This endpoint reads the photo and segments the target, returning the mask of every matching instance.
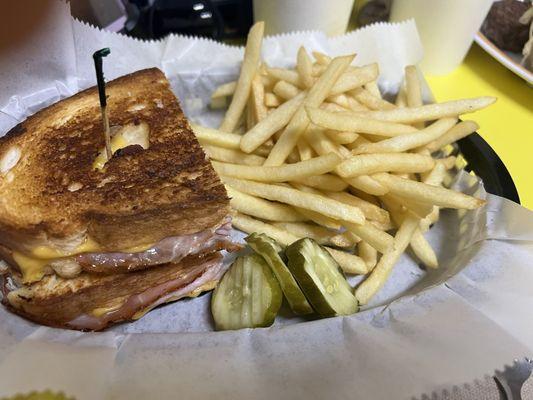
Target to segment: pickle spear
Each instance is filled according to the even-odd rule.
[[[272,270],[277,279],[290,307],[295,314],[300,315],[311,314],[313,310],[299,286],[297,282],[285,264],[279,253],[282,251],[282,248],[275,240],[264,234],[253,233],[245,239],[249,246],[257,253],[264,258]]]
[[[282,303],[282,292],[278,282],[268,265],[262,257],[256,254],[253,254],[237,258],[228,271],[224,275],[213,294],[211,302],[211,309],[217,330],[229,330],[245,328],[264,327],[272,325]]]
[[[288,258],[288,267],[298,282],[300,287],[317,313],[322,316],[349,315],[358,311],[358,303],[338,264],[323,247],[311,238],[303,238],[288,246],[285,252]]]

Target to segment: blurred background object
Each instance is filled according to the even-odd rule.
[[[323,31],[330,36],[340,35],[346,32],[354,3],[354,0],[253,0],[254,21],[265,21],[265,34],[270,35],[294,31],[317,30]]]
[[[109,30],[122,32],[132,36],[144,39],[156,39],[172,33],[207,37],[219,40],[231,39],[244,37],[252,24],[252,9],[251,0],[76,0],[71,2],[72,13],[77,18]]]
[[[531,6],[529,1],[505,0],[503,1],[495,1],[490,10],[481,28],[482,33],[498,47],[501,49],[520,53],[528,39],[529,35],[529,24],[520,23],[520,19]]]
[[[445,1],[437,0],[397,0],[392,3],[390,20],[397,23],[414,17],[424,49],[424,57],[420,67],[425,73],[434,74],[447,74],[457,67],[463,60],[472,44],[476,33],[481,26],[494,0],[449,0]]]
[[[352,24],[353,22],[354,27],[363,27],[363,26],[378,22],[388,21],[392,2],[392,0],[357,0],[354,6],[353,11]]]
[[[146,39],[156,39],[171,33],[200,36],[223,40],[244,38],[253,22],[261,20],[266,22],[266,34],[270,35],[293,31],[312,30],[320,30],[331,36],[345,34],[355,0],[252,0],[202,0],[76,0],[71,2],[72,14],[79,19],[109,30],[122,32],[135,37]]]

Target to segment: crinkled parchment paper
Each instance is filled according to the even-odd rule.
[[[467,192],[487,196],[488,204],[484,209],[470,212],[444,211],[440,222],[427,234],[430,242],[437,249],[441,268],[425,273],[405,254],[383,289],[365,310],[353,316],[307,321],[288,317],[280,318],[272,328],[212,333],[208,294],[161,307],[134,323],[117,326],[104,333],[83,333],[39,327],[0,308],[0,396],[28,390],[50,388],[74,395],[79,399],[115,399],[178,398],[199,399],[346,398],[399,399],[472,380],[516,357],[533,354],[533,213],[505,199],[486,194],[476,178],[462,171],[453,182]],[[215,127],[221,115],[207,109],[209,94],[216,85],[235,79],[244,50],[203,39],[172,36],[158,42],[145,42],[102,31],[71,19],[67,4],[52,1],[49,12],[39,14],[39,24],[23,25],[36,11],[26,6],[24,17],[2,15],[3,25],[15,35],[24,31],[27,39],[16,46],[0,47],[0,134],[41,108],[95,83],[91,53],[102,47],[112,48],[103,66],[107,80],[146,67],[158,66],[166,73],[189,118]],[[387,92],[395,92],[401,80],[403,67],[421,60],[422,50],[413,22],[398,24],[380,24],[330,40],[317,31],[266,38],[262,55],[269,65],[290,66],[300,45],[331,54],[357,53],[356,64],[379,62],[381,72],[380,87]]]

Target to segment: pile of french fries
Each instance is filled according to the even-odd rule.
[[[406,66],[404,82],[394,104],[382,98],[377,84],[379,65],[353,66],[355,54],[332,58],[314,51],[311,57],[302,46],[299,50],[295,69],[272,68],[260,61],[264,24],[258,21],[250,30],[238,81],[219,86],[212,95],[212,108],[228,107],[222,123],[218,130],[192,124],[193,129],[227,188],[231,206],[234,210],[233,226],[243,231],[265,233],[286,246],[303,237],[313,238],[325,246],[346,273],[368,275],[354,291],[360,304],[366,304],[383,285],[402,253],[409,247],[420,262],[428,268],[437,268],[439,260],[423,235],[438,218],[440,208],[474,209],[483,205],[485,201],[442,187],[446,172],[455,166],[455,157],[440,157],[441,149],[477,130],[477,123],[470,121],[459,121],[458,116],[487,107],[496,100],[492,96],[423,105],[420,76],[414,66]]]

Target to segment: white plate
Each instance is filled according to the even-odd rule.
[[[493,43],[482,33],[478,32],[475,36],[475,42],[479,45],[494,58],[507,68],[528,82],[529,85],[533,85],[533,72],[529,71],[523,66],[520,64],[521,54],[504,51],[500,49]]]

